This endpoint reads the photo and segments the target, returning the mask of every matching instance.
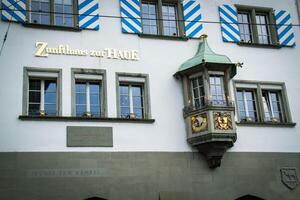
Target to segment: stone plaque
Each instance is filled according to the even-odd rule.
[[[112,147],[113,145],[113,134],[112,127],[96,127],[76,126],[67,126],[67,146],[70,147]]]

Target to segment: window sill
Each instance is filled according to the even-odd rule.
[[[252,43],[240,42],[236,44],[239,44],[237,45],[244,46],[253,47],[268,48],[272,48],[279,49],[281,48],[280,45],[276,44],[268,44]]]
[[[43,29],[54,30],[59,30],[68,31],[79,32],[82,30],[77,27],[70,27],[60,26],[52,25],[38,24],[26,22],[24,23],[23,24],[24,27],[35,28]]]
[[[144,34],[142,33],[137,35],[139,35],[139,37],[144,38],[157,39],[168,40],[172,40],[187,41],[188,39],[187,37],[183,36],[172,36],[160,35],[148,34]]]
[[[108,118],[100,117],[102,118],[94,117],[96,118],[79,117],[61,116],[42,116],[44,117],[38,116],[34,116],[20,115],[18,118],[23,121],[73,121],[92,122],[107,122],[126,123],[143,123],[150,124],[155,122],[155,119],[135,119],[117,118]]]
[[[290,122],[281,122],[277,123],[269,122],[237,122],[235,123],[239,126],[251,126],[256,127],[254,126],[259,127],[283,127],[292,128],[296,126],[296,123]]]

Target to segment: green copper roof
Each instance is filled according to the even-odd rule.
[[[233,64],[229,58],[227,56],[223,55],[216,54],[216,53],[212,51],[208,44],[207,39],[207,35],[202,35],[200,40],[198,50],[194,57],[193,57],[182,64],[179,69],[178,72],[183,71],[188,69],[199,65],[203,63],[210,63],[229,64]]]

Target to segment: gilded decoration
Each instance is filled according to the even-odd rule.
[[[230,112],[214,112],[214,117],[215,129],[224,130],[231,130],[233,129],[232,124],[232,118]]]
[[[192,133],[197,133],[207,130],[208,124],[207,115],[205,114],[201,114],[199,115],[195,115],[191,117],[191,123],[192,129]]]

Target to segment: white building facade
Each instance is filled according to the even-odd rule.
[[[295,0],[281,1],[277,0],[197,1],[132,0],[42,1],[17,1],[1,0],[0,40],[4,40],[0,58],[1,73],[0,80],[2,86],[0,90],[2,116],[0,122],[0,158],[3,165],[1,172],[0,199],[86,199],[93,196],[108,199],[236,199],[250,194],[252,199],[299,199],[300,190],[297,186],[300,170],[300,145],[299,82],[300,26],[298,8]],[[185,119],[183,109],[187,104],[202,110],[207,102],[212,102],[213,106],[222,106],[224,102],[233,102],[232,128],[236,134],[236,140],[223,156],[222,163],[218,168],[209,169],[205,160],[187,140],[190,122]],[[211,75],[214,67],[208,69],[208,85],[201,86],[199,78],[197,87],[191,84],[186,91],[182,79],[173,76],[185,62],[196,54],[200,42],[205,40],[216,54],[226,55],[235,66],[236,74],[233,78],[226,79],[226,75],[218,73]],[[198,75],[197,69],[194,74],[189,76],[191,82]],[[212,117],[207,123],[215,123]],[[209,36],[203,40],[203,34]],[[221,125],[226,123],[223,117]]]

